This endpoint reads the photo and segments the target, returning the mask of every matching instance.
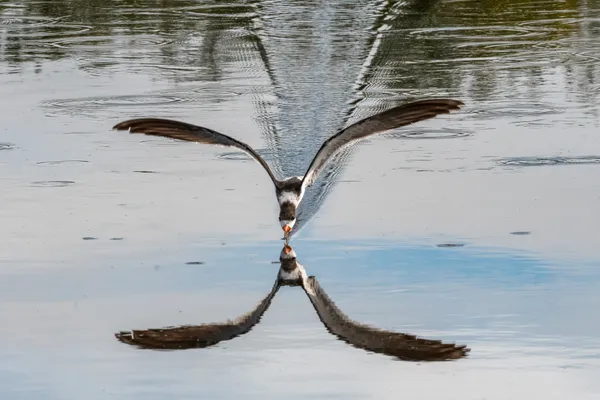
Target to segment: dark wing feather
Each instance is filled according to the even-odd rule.
[[[303,180],[303,187],[311,186],[327,163],[334,155],[344,148],[359,140],[378,133],[435,117],[440,114],[448,113],[453,110],[457,110],[464,104],[460,101],[449,99],[432,99],[430,100],[417,101],[393,108],[362,120],[344,129],[324,142],[309,166]]]
[[[443,343],[438,340],[423,339],[414,335],[389,331],[361,324],[351,320],[339,309],[320,286],[316,278],[312,276],[305,280],[304,289],[320,318],[327,330],[342,340],[358,348],[399,358],[403,360],[414,361],[442,361],[463,358],[470,350],[466,346],[449,343]]]
[[[209,144],[213,144],[238,148],[251,156],[262,165],[276,185],[280,184],[279,183],[269,166],[261,156],[256,151],[246,144],[235,139],[210,129],[183,122],[165,119],[151,118],[142,118],[138,119],[133,119],[121,122],[112,128],[116,130],[128,130],[132,133],[142,133],[147,135],[160,136],[181,140]]]
[[[125,343],[147,349],[169,349],[174,350],[179,349],[202,348],[214,345],[222,341],[229,340],[248,332],[257,324],[270,305],[280,286],[277,280],[270,293],[251,311],[239,317],[233,321],[228,321],[224,323],[217,323],[192,326],[193,325],[156,329],[121,331],[115,335],[118,340]]]

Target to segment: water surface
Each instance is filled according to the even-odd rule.
[[[600,318],[598,224],[600,217],[600,49],[600,3],[596,1],[448,1],[262,2],[41,0],[0,2],[0,227],[0,398],[9,399],[307,398],[524,399],[596,399],[600,391]],[[324,139],[345,125],[403,102],[430,97],[456,97],[467,104],[462,111],[380,136],[340,154],[304,198],[302,227],[293,244],[308,272],[317,276],[337,304],[352,318],[378,327],[470,345],[469,358],[447,363],[411,363],[353,348],[329,335],[298,288],[283,288],[259,325],[246,335],[209,348],[172,352],[141,350],[119,343],[112,334],[121,330],[223,321],[249,311],[271,288],[282,243],[273,189],[266,173],[246,156],[226,149],[110,131],[114,123],[137,116],[177,118],[227,133],[254,146],[280,176],[301,175]]]

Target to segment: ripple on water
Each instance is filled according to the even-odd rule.
[[[550,104],[540,102],[520,103],[511,101],[510,104],[504,103],[488,103],[477,109],[472,110],[471,115],[479,115],[485,118],[496,117],[504,117],[513,118],[537,116],[551,114],[558,114],[563,111]]]
[[[252,157],[247,154],[243,152],[224,152],[226,153],[222,153],[217,157],[220,159],[224,160],[245,161],[249,161],[253,160]]]
[[[0,142],[0,151],[7,150],[11,150],[15,148],[15,146],[13,144]]]
[[[81,164],[88,163],[88,161],[84,160],[72,159],[74,160],[54,160],[37,162],[36,164],[39,165],[62,165],[66,164],[68,165]]]
[[[541,26],[515,26],[489,25],[488,26],[466,27],[437,27],[417,29],[411,30],[409,34],[430,39],[434,36],[439,39],[442,38],[450,38],[462,41],[489,41],[490,39],[507,41],[508,40],[538,39],[552,34],[554,29]]]
[[[52,181],[37,181],[31,182],[30,186],[35,187],[64,187],[69,186],[75,184],[75,182],[74,181],[62,180],[54,180]]]
[[[9,15],[4,15],[0,17],[0,25],[4,26],[6,38],[42,39],[50,37],[78,36],[91,30],[92,26],[70,23],[66,23],[63,21],[66,17],[53,18],[38,16],[26,16],[12,17]]]
[[[410,132],[392,133],[391,136],[396,138],[419,139],[445,139],[467,137],[472,135],[474,133],[463,130],[448,128],[433,129],[429,128],[421,127],[413,127]]]
[[[10,26],[21,28],[29,27],[30,28],[35,27],[48,26],[56,24],[60,22],[65,17],[54,18],[39,16],[26,16],[12,17],[9,15],[0,15],[0,24]]]
[[[466,245],[462,243],[441,243],[436,245],[436,246],[440,248],[450,248],[463,247]]]
[[[217,14],[209,12],[189,11],[185,11],[186,16],[195,17],[212,17],[212,18],[216,17],[221,18],[227,20],[238,18],[248,19],[256,17],[256,13],[252,11],[248,12],[242,12],[224,13],[224,12]]]
[[[600,156],[583,156],[561,157],[522,157],[506,158],[498,160],[498,164],[506,166],[523,167],[538,166],[561,165],[577,165],[600,164]]]
[[[179,96],[163,95],[152,94],[154,95],[132,95],[116,96],[96,97],[69,99],[59,99],[47,101],[41,104],[45,107],[57,109],[91,109],[109,107],[164,105],[174,103],[187,101],[187,99]]]
[[[181,7],[179,9],[183,11],[193,11],[210,12],[215,13],[219,11],[227,11],[232,12],[236,11],[244,12],[256,9],[252,4],[239,3],[235,2],[225,2],[227,1],[217,4],[213,4],[197,5]]]
[[[83,50],[90,49],[88,50],[93,50],[104,44],[108,45],[112,45],[114,40],[114,36],[104,35],[99,35],[97,36],[81,36],[62,38],[54,40],[50,43],[52,47],[61,48],[66,48],[72,46],[77,46],[78,49]]]
[[[12,32],[7,32],[7,37],[33,39],[47,39],[59,37],[71,36],[76,37],[84,34],[91,30],[91,26],[68,24],[47,26],[33,30],[29,32],[20,29]]]
[[[186,16],[195,17],[202,17],[204,18],[209,17],[229,20],[231,19],[238,18],[249,19],[257,16],[255,6],[250,4],[227,2],[221,2],[218,4],[196,5],[193,6],[181,7]]]
[[[205,71],[209,69],[207,66],[183,66],[164,64],[155,64],[149,63],[144,65],[147,67],[159,69],[165,71],[175,74],[188,73],[195,74],[202,71]]]

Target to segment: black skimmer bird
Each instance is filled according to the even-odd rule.
[[[413,102],[392,108],[380,113],[364,119],[347,127],[325,141],[313,159],[303,176],[290,177],[280,180],[276,177],[267,163],[258,153],[247,144],[228,136],[207,128],[174,120],[154,118],[143,118],[133,119],[121,122],[114,126],[114,130],[127,130],[132,133],[139,133],[187,141],[233,147],[243,151],[255,159],[266,171],[274,184],[277,199],[280,208],[279,221],[287,239],[296,221],[296,210],[304,195],[306,189],[312,185],[332,157],[343,149],[360,140],[378,133],[408,125],[459,109],[464,104],[460,101],[451,99],[432,99]]]
[[[414,335],[385,330],[355,322],[342,312],[330,298],[314,276],[308,276],[304,268],[297,260],[296,253],[287,243],[280,253],[280,268],[275,282],[269,294],[261,300],[255,308],[240,317],[226,322],[155,329],[123,331],[115,335],[119,341],[147,349],[179,349],[202,348],[214,345],[222,341],[229,340],[248,332],[256,325],[267,310],[279,289],[283,286],[300,286],[305,292],[326,329],[333,335],[357,348],[396,357],[403,360],[414,361],[442,361],[458,359],[467,355],[470,349],[462,345],[421,338]]]

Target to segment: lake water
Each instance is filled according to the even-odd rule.
[[[231,399],[235,398],[444,399],[597,399],[600,393],[600,178],[600,1],[457,0],[280,2],[276,1],[45,0],[0,2],[0,399]],[[465,102],[463,110],[376,137],[341,154],[306,195],[303,226],[292,241],[299,260],[350,318],[378,327],[470,346],[468,358],[440,363],[408,362],[354,348],[327,333],[301,289],[283,287],[260,323],[250,333],[205,349],[160,351],[138,349],[115,340],[115,331],[223,321],[247,312],[268,293],[276,276],[282,235],[271,181],[258,164],[230,149],[111,131],[120,120],[143,116],[168,117],[206,126],[247,142],[261,153],[280,176],[301,175],[323,141],[345,125],[403,102],[432,97],[455,97]]]

